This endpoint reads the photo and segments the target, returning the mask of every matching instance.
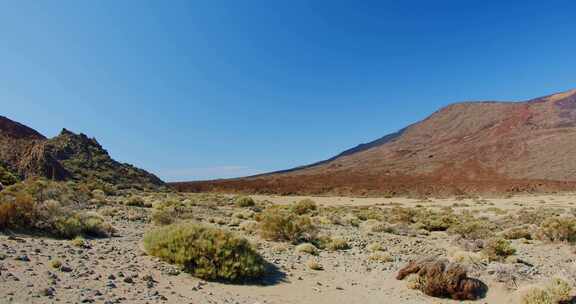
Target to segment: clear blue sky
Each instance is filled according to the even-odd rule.
[[[288,168],[324,159],[352,146],[378,138],[423,118],[444,105],[461,100],[522,100],[576,87],[576,3],[572,1],[297,1],[216,1],[27,1],[0,1],[0,114],[24,123],[49,136],[54,136],[64,127],[96,137],[116,159],[148,169],[166,180],[186,180],[236,176]]]

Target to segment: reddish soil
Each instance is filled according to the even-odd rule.
[[[531,192],[563,191],[576,189],[576,107],[576,90],[521,102],[469,102],[453,104],[436,112],[426,119],[410,126],[395,134],[349,150],[330,160],[295,169],[251,177],[225,180],[173,183],[174,187],[181,191],[205,191],[298,194],[343,194],[366,195],[399,194],[434,195],[474,193]]]

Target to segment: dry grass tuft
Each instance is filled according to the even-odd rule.
[[[572,286],[564,280],[559,278],[555,278],[541,286],[530,286],[520,291],[521,297],[521,304],[548,304],[569,303],[572,299]]]
[[[313,244],[309,243],[304,243],[297,246],[296,245],[295,252],[298,253],[304,253],[312,255],[317,255],[318,253],[318,249]]]

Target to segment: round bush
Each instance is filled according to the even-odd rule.
[[[255,206],[255,201],[250,197],[246,197],[240,196],[242,197],[237,197],[235,200],[235,204],[239,207],[251,207]]]
[[[162,227],[149,232],[144,236],[144,248],[151,255],[156,256],[167,262],[179,265],[186,271],[197,277],[208,280],[216,280],[236,282],[241,281],[248,281],[262,276],[265,271],[265,261],[252,247],[246,239],[238,237],[230,232],[193,223],[180,223]]]

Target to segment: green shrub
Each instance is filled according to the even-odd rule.
[[[302,215],[310,213],[317,210],[317,206],[315,202],[313,200],[309,199],[305,199],[295,203],[291,206],[292,212],[293,212],[298,215]]]
[[[305,216],[299,216],[291,212],[289,212],[280,208],[267,208],[260,216],[260,234],[265,240],[280,241],[289,241],[293,243],[298,243],[304,241],[312,241],[315,236],[316,228],[312,223],[309,217]]]
[[[511,255],[515,254],[516,250],[512,247],[510,242],[507,240],[499,238],[494,238],[496,239],[491,239],[486,242],[483,252],[490,261],[501,261]]]
[[[98,237],[106,237],[112,235],[114,231],[113,227],[109,224],[101,217],[94,213],[86,213],[84,214],[75,214],[63,216],[56,219],[54,226],[57,235],[67,238],[73,238],[84,235]]]
[[[450,232],[458,235],[466,239],[486,239],[493,236],[495,228],[493,224],[487,221],[470,218],[462,219],[461,218],[460,223],[451,226],[448,230]]]
[[[256,203],[255,202],[251,197],[244,196],[240,196],[235,199],[235,205],[239,207],[251,207],[255,206]]]
[[[0,184],[7,186],[12,185],[18,182],[18,178],[6,169],[1,165],[0,166]]]
[[[449,229],[453,225],[457,224],[457,218],[454,213],[448,212],[432,212],[428,210],[423,210],[416,215],[415,222],[415,228],[422,229],[429,231],[445,231]]]
[[[144,247],[149,254],[160,258],[165,261],[182,266],[184,270],[197,277],[208,280],[219,280],[236,282],[254,279],[263,276],[265,269],[265,263],[262,257],[252,248],[247,240],[226,231],[197,224],[189,223],[182,223],[162,227],[147,233],[144,238]]]

